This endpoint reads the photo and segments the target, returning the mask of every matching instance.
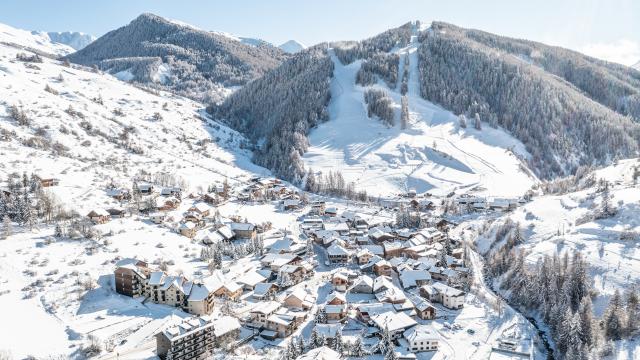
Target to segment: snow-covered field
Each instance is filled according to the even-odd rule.
[[[420,97],[417,49],[419,44],[415,35],[407,47],[393,51],[401,56],[399,74],[403,72],[404,58],[409,57],[410,61],[408,101],[410,113],[410,128],[401,130],[398,120],[394,127],[389,128],[379,121],[368,118],[363,93],[368,88],[355,84],[356,75],[361,65],[361,60],[345,66],[333,55],[335,68],[331,86],[332,99],[329,108],[330,120],[311,132],[309,137],[310,148],[303,158],[306,166],[318,171],[341,170],[346,181],[354,181],[358,189],[366,189],[369,194],[386,196],[413,188],[419,193],[445,194],[454,191],[461,193],[475,189],[478,193],[499,196],[520,196],[537,181],[521,170],[522,163],[517,156],[524,158],[528,156],[523,144],[502,130],[484,126],[482,130],[475,130],[471,124],[465,129],[459,128],[457,116]],[[396,119],[399,119],[401,96],[399,89],[389,89],[384,82],[380,81],[372,87],[383,88],[394,100],[396,111]]]

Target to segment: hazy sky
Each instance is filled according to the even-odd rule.
[[[111,30],[126,24],[142,12],[149,12],[188,23],[203,29],[222,31],[238,35],[259,38],[278,44],[293,38],[307,45],[329,40],[362,39],[411,20],[439,20],[509,36],[524,38],[575,49],[605,59],[629,65],[640,60],[640,0],[581,0],[491,1],[471,0],[449,1],[413,0],[393,1],[371,0],[332,0],[314,1],[292,0],[230,0],[226,1],[166,0],[60,0],[56,1],[6,0],[1,6],[0,21],[21,29],[55,31],[81,31],[99,36]]]

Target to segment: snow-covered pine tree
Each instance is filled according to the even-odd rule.
[[[607,339],[615,340],[619,340],[621,338],[623,331],[623,313],[621,308],[622,302],[620,294],[618,290],[616,289],[612,297],[610,298],[609,303],[602,320],[603,324],[604,332]]]
[[[474,126],[476,130],[482,130],[482,125],[479,113],[475,113],[474,120]]]

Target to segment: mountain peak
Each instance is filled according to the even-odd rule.
[[[286,52],[291,54],[294,53],[298,52],[306,48],[307,47],[295,40],[290,40],[278,46],[281,49]]]

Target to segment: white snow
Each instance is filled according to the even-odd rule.
[[[354,83],[361,60],[345,66],[332,54],[335,67],[331,88],[332,98],[329,107],[330,120],[311,132],[309,137],[310,145],[308,152],[303,157],[306,167],[318,171],[341,170],[346,181],[354,181],[357,188],[366,190],[369,194],[386,196],[413,188],[419,193],[445,194],[453,191],[464,192],[475,189],[482,193],[504,196],[523,195],[537,180],[521,170],[523,163],[519,158],[529,157],[522,143],[500,129],[493,129],[485,123],[481,131],[475,130],[471,124],[465,129],[459,129],[457,116],[425,100],[420,97],[417,62],[417,37],[405,48],[396,50],[400,56],[401,74],[405,56],[410,58],[410,71],[408,96],[410,112],[410,128],[401,131],[398,120],[395,127],[388,128],[379,121],[367,117],[366,105],[363,100],[364,88]],[[375,87],[385,89],[395,102],[396,119],[399,119],[401,97],[399,89],[389,89],[380,81]]]
[[[75,51],[73,48],[67,45],[52,42],[46,33],[28,31],[14,28],[5,24],[0,23],[0,43],[13,44],[34,49],[39,51],[58,56],[69,54]]]
[[[295,40],[290,40],[278,46],[281,49],[286,52],[291,54],[296,53],[306,48],[306,46],[300,43]]]

